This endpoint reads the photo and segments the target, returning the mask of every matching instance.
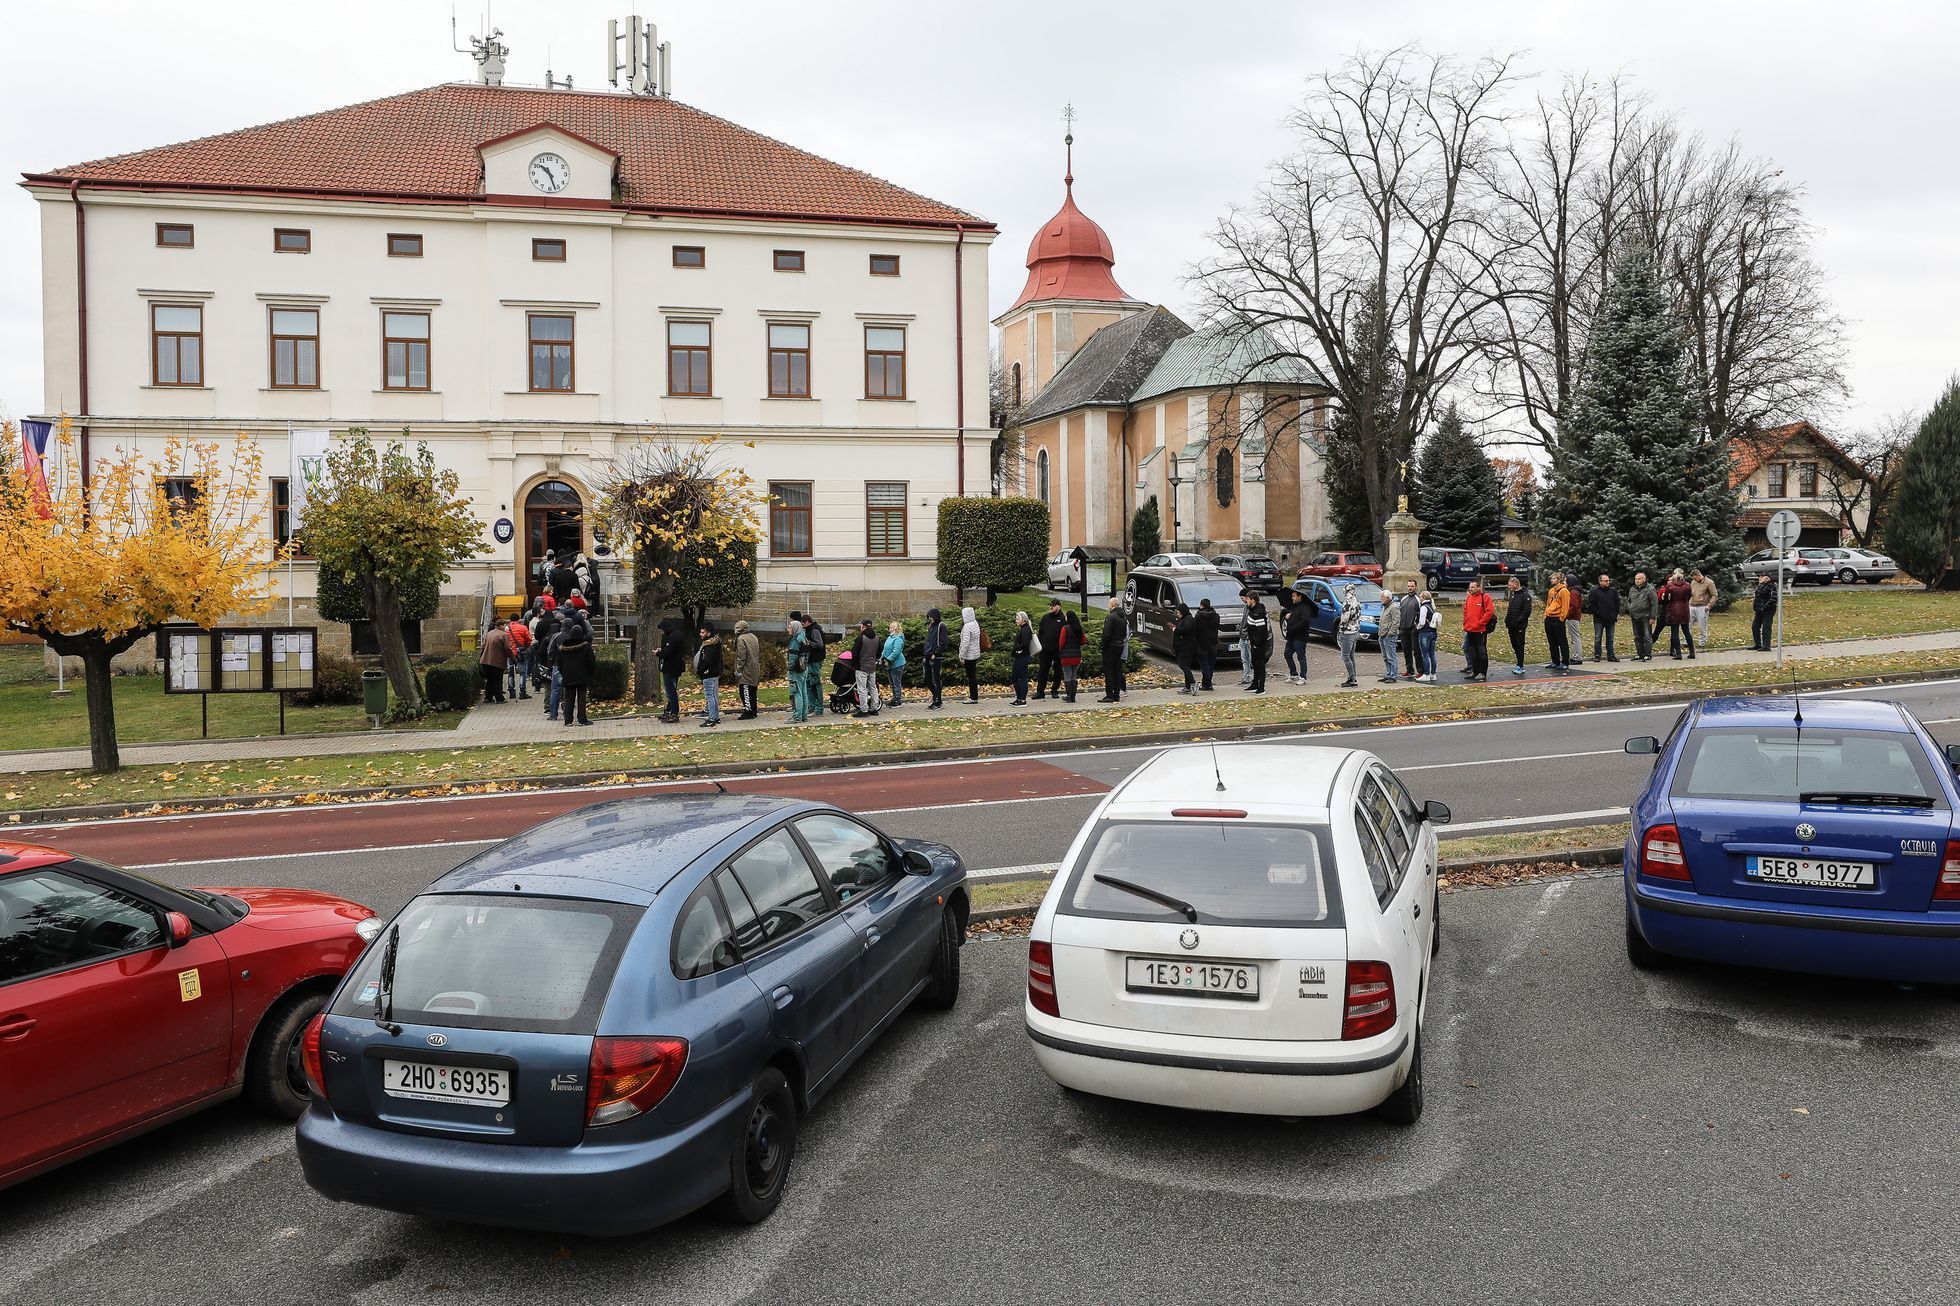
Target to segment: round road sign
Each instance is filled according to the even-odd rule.
[[[1770,546],[1780,551],[1786,551],[1795,545],[1801,530],[1801,523],[1796,513],[1789,510],[1778,510],[1769,520],[1766,526],[1766,537]]]

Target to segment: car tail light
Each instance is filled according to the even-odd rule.
[[[1391,1029],[1396,1022],[1396,1006],[1392,970],[1387,963],[1376,961],[1348,961],[1346,969],[1346,1004],[1341,1037],[1344,1041],[1367,1038]]]
[[[1030,1004],[1041,1013],[1059,1018],[1058,996],[1055,985],[1051,944],[1045,941],[1031,941],[1029,947],[1028,978],[1028,996]]]
[[[301,1039],[301,1055],[305,1077],[312,1095],[322,1101],[328,1100],[324,1082],[321,1052],[321,1041],[325,1012],[321,1011],[313,1016],[303,1031]]]
[[[1960,840],[1947,842],[1941,871],[1933,893],[1934,900],[1947,901],[1960,901]]]
[[[588,1074],[587,1125],[602,1126],[629,1119],[656,1107],[676,1083],[686,1062],[688,1042],[679,1038],[602,1036],[593,1038]]]
[[[1642,839],[1638,872],[1645,877],[1690,882],[1692,878],[1687,866],[1677,826],[1670,823],[1656,825],[1648,829]]]

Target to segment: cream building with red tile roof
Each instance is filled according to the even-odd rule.
[[[544,546],[594,549],[592,497],[615,450],[653,435],[725,435],[754,478],[777,487],[761,544],[762,607],[822,606],[822,595],[933,591],[936,504],[943,495],[988,491],[987,255],[996,229],[986,220],[666,98],[468,84],[438,86],[289,120],[24,176],[41,209],[46,413],[71,413],[93,448],[246,431],[267,449],[267,550],[273,549],[289,428],[408,430],[458,472],[483,521],[485,554],[451,576],[452,597],[521,593]],[[295,591],[310,596],[313,580],[302,562]]]

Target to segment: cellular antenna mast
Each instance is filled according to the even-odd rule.
[[[612,20],[608,22],[609,38],[607,61],[610,84],[619,87],[623,75],[628,92],[639,95],[664,98],[671,98],[671,45],[658,40],[656,26],[633,13],[624,20]]]
[[[452,5],[452,48],[458,52],[469,53],[477,64],[481,83],[488,86],[500,86],[505,73],[509,47],[501,42],[502,30],[490,27],[485,34],[469,38],[469,46],[467,50],[456,41],[458,33],[455,14]]]

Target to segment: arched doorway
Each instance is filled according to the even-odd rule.
[[[546,577],[542,573],[545,554],[579,553],[584,545],[583,504],[578,491],[564,481],[548,480],[537,484],[528,492],[523,505],[525,532],[525,590],[527,597],[534,598],[544,590]]]

